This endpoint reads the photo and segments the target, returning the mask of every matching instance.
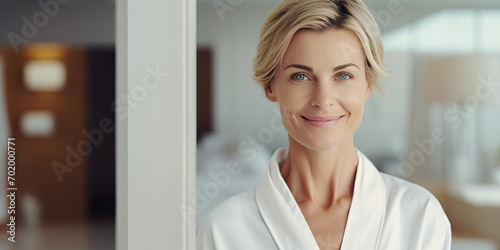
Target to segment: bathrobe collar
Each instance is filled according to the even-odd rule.
[[[303,249],[320,250],[306,220],[287,185],[281,175],[279,168],[279,163],[283,162],[288,153],[288,148],[279,148],[273,155],[270,161],[267,173],[256,189],[256,203],[264,221],[279,249]],[[357,149],[358,160],[353,195],[343,238],[341,249],[377,249],[380,236],[386,208],[386,196],[384,183],[379,172],[369,160]]]

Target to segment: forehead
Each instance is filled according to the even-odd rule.
[[[300,30],[295,34],[290,43],[283,59],[283,63],[303,63],[313,67],[322,65],[323,66],[334,66],[346,63],[355,63],[360,67],[364,65],[365,57],[364,51],[360,41],[356,34],[353,31],[344,29],[331,29],[324,31],[304,30]]]

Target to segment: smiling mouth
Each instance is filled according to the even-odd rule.
[[[319,121],[323,122],[332,121],[338,120],[344,116],[346,115],[338,116],[327,116],[323,117],[319,116],[302,116],[302,115],[300,116],[306,120],[313,121]]]
[[[305,122],[312,126],[324,128],[325,127],[330,127],[334,125],[341,119],[346,115],[338,116],[302,116],[301,114],[301,118],[303,118]]]

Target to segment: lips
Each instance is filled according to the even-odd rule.
[[[326,127],[330,127],[334,125],[341,119],[345,116],[343,115],[341,116],[301,116],[305,122],[312,126],[317,127],[325,128]]]
[[[307,120],[314,121],[321,121],[325,122],[328,121],[332,121],[339,120],[343,115],[341,116],[301,116]]]

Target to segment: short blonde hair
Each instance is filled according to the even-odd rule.
[[[275,74],[277,67],[281,64],[286,51],[295,33],[302,29],[308,29],[318,31],[324,31],[333,28],[345,29],[353,31],[357,36],[361,43],[365,54],[366,76],[369,86],[380,92],[382,88],[378,82],[379,75],[391,78],[383,62],[383,49],[380,32],[375,20],[366,5],[359,0],[282,0],[272,11],[266,19],[261,29],[259,45],[258,43],[256,56],[253,61],[253,68],[254,72],[253,79],[266,88],[269,88]]]

